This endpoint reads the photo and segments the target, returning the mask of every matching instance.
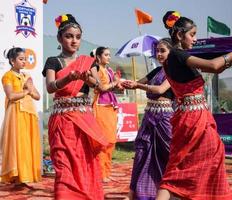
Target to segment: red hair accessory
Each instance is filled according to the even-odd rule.
[[[172,12],[167,18],[165,24],[168,28],[172,28],[177,20],[181,17],[180,13],[176,11]]]
[[[63,21],[64,22],[68,20],[68,16],[66,15],[62,15],[58,16],[55,20],[55,22],[58,29],[60,25]]]

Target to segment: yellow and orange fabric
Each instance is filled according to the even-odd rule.
[[[112,104],[99,104],[98,101],[100,95],[100,91],[96,90],[95,89],[95,93],[93,105],[93,109],[95,117],[102,130],[102,134],[106,137],[110,144],[104,149],[100,152],[99,157],[103,179],[109,177],[111,172],[111,166],[112,154],[115,147],[116,139],[117,119],[117,111],[113,106]],[[98,73],[99,78],[101,83],[103,87],[107,87],[108,84],[110,84],[110,79],[108,73],[106,69],[100,66]]]
[[[40,135],[38,117],[31,97],[27,95],[23,99],[16,101],[10,101],[6,97],[5,106],[5,116],[2,128],[0,145],[2,154],[2,168],[0,176],[0,182],[10,182],[15,181],[21,183],[36,182],[41,179],[41,158]],[[22,74],[17,74],[12,71],[8,71],[3,75],[2,82],[3,86],[7,85],[11,85],[14,92],[22,92],[24,83],[28,77]]]

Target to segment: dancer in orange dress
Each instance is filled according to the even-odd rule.
[[[98,87],[95,88],[95,93],[93,105],[94,114],[98,123],[101,127],[103,131],[103,135],[105,135],[110,143],[105,149],[100,152],[99,157],[101,166],[102,176],[103,182],[108,182],[111,180],[110,173],[111,175],[111,170],[112,154],[115,147],[116,140],[117,118],[117,111],[118,105],[116,97],[112,90],[115,88],[121,88],[119,80],[114,76],[113,70],[106,65],[110,63],[110,52],[109,48],[103,47],[98,47],[96,50],[96,59],[97,65],[94,65],[94,68],[92,68],[92,72],[95,77],[99,82]],[[99,67],[98,72],[96,71]]]
[[[62,53],[57,56],[48,58],[43,71],[43,75],[46,76],[47,93],[55,93],[53,109],[48,124],[48,130],[51,158],[56,172],[55,185],[55,200],[103,200],[104,198],[101,177],[100,166],[98,161],[97,154],[102,148],[108,144],[101,131],[93,115],[90,99],[88,96],[89,90],[89,85],[94,86],[98,82],[87,73],[93,63],[94,59],[88,56],[77,56],[77,52],[80,46],[82,31],[81,27],[72,15],[68,14],[57,17],[56,22],[58,29],[57,38],[62,47]]]
[[[197,27],[193,21],[185,17],[180,17],[179,13],[172,11],[166,13],[163,19],[166,27],[169,28],[171,37],[175,48],[172,49],[165,65],[165,71],[172,89],[176,97],[177,104],[177,108],[171,121],[173,127],[172,131],[173,135],[170,148],[170,157],[158,193],[157,200],[169,200],[172,194],[179,197],[184,200],[228,200],[232,199],[232,193],[227,180],[225,165],[225,149],[217,131],[216,124],[206,102],[204,95],[204,81],[198,70],[211,73],[219,73],[225,70],[231,66],[232,58],[232,53],[227,54],[210,60],[203,59],[190,55],[186,50],[191,49],[196,42],[196,37]]]

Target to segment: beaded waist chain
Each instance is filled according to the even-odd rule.
[[[192,111],[208,109],[208,106],[204,95],[202,94],[199,94],[195,95],[185,96],[184,98],[180,99],[177,100],[177,109],[175,110],[188,111]]]
[[[166,112],[173,112],[172,103],[170,100],[154,100],[148,99],[147,104],[146,108],[145,106],[145,111],[149,111],[153,113]]]
[[[54,99],[54,102],[51,114],[57,114],[67,112],[78,111],[83,112],[92,111],[91,105],[91,101],[89,97],[74,97],[66,98],[62,97],[64,98],[58,98]]]

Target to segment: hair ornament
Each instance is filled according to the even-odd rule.
[[[171,29],[174,25],[177,20],[181,17],[180,13],[176,11],[174,11],[171,13],[170,14],[167,18],[165,24],[167,27],[167,28]]]
[[[68,16],[66,15],[62,15],[58,16],[55,20],[55,22],[58,29],[60,25],[60,24],[64,22],[69,20]]]

